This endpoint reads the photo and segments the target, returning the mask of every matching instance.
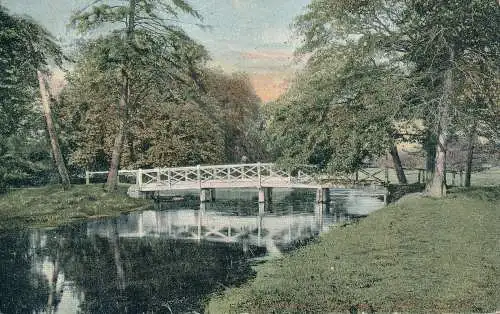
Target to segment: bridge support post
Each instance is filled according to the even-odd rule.
[[[217,189],[214,188],[210,189],[210,201],[212,201],[212,202],[216,200],[216,190]]]
[[[264,215],[265,211],[265,203],[261,202],[257,205],[259,206],[259,216],[260,216]]]
[[[330,193],[329,188],[318,188],[316,192],[316,203],[329,203],[330,201]]]
[[[143,182],[142,181],[142,169],[140,169],[137,171],[136,178],[136,183],[139,187],[140,189],[141,187]]]
[[[259,188],[259,194],[258,198],[260,204],[261,203],[271,202],[272,198],[272,188],[268,187],[263,187]]]
[[[205,189],[205,188],[200,190],[200,200],[203,204],[203,202],[208,202],[212,200],[211,191],[213,189]]]

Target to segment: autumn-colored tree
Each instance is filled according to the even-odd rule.
[[[239,162],[243,160],[258,162],[265,158],[265,155],[259,134],[261,128],[259,124],[261,120],[260,109],[260,99],[256,94],[248,76],[244,73],[234,73],[229,75],[220,71],[210,70],[206,70],[204,76],[204,86],[208,96],[214,98],[225,133],[226,161],[231,162]]]

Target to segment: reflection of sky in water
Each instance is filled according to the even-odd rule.
[[[246,281],[253,274],[249,263],[267,256],[279,255],[335,224],[352,219],[351,214],[367,213],[381,207],[383,202],[374,198],[356,196],[354,191],[332,191],[332,202],[330,206],[314,204],[314,194],[297,191],[275,191],[275,202],[264,208],[252,200],[253,196],[242,191],[235,193],[239,197],[245,194],[250,201],[223,200],[203,205],[191,202],[174,202],[162,204],[163,209],[134,213],[117,218],[72,225],[55,230],[34,230],[0,236],[0,312],[9,313],[22,307],[27,312],[44,312],[48,303],[56,307],[56,313],[72,313],[80,309],[83,313],[142,312],[148,311],[170,312],[202,311],[202,301],[206,296],[227,286]]]

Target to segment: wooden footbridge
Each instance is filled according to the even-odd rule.
[[[328,188],[338,188],[361,189],[380,195],[387,195],[386,187],[388,183],[387,169],[373,168],[361,169],[354,174],[325,175],[320,173],[315,166],[305,166],[292,171],[287,171],[275,164],[269,163],[256,163],[254,164],[241,164],[183,167],[128,170],[119,170],[119,176],[135,177],[135,184],[129,190],[129,196],[138,197],[157,192],[166,191],[200,189],[200,200],[207,201],[214,199],[215,189],[242,188],[259,189],[259,201],[267,201],[270,197],[272,188],[290,188],[317,189],[317,201],[328,201]],[[86,183],[90,184],[90,177],[96,174],[107,174],[107,172],[86,172]]]

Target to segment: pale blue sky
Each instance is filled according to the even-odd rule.
[[[294,49],[294,40],[289,27],[294,17],[298,15],[311,0],[188,0],[204,17],[203,23],[211,26],[211,30],[203,30],[193,25],[187,24],[183,26],[189,34],[207,47],[214,59],[214,63],[229,71],[242,70],[249,72],[287,71],[291,63],[291,54]],[[57,37],[67,42],[76,35],[76,31],[66,28],[72,11],[86,6],[92,0],[0,0],[12,13],[29,15],[38,21]]]

